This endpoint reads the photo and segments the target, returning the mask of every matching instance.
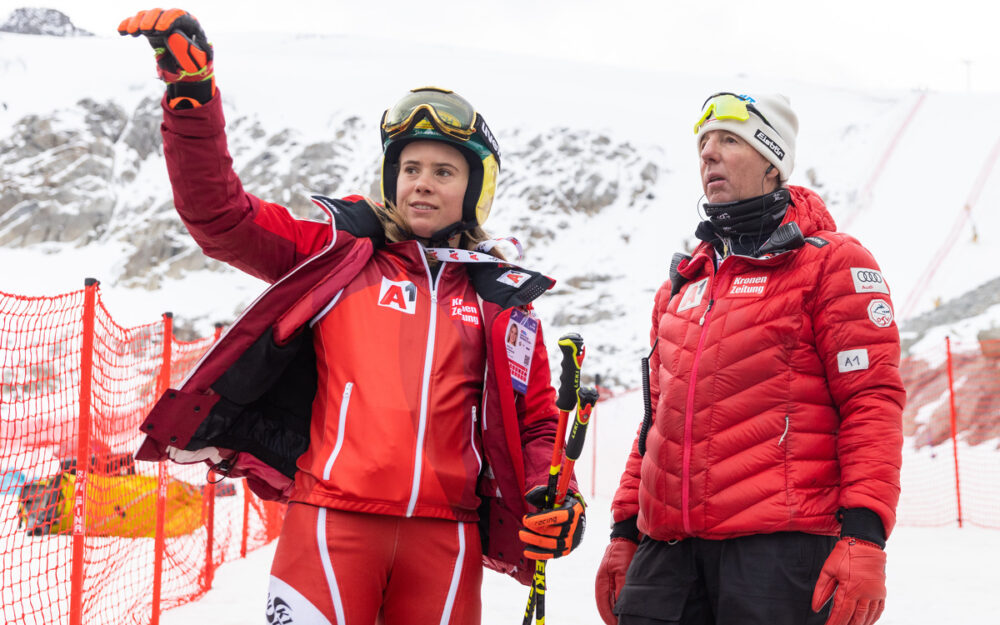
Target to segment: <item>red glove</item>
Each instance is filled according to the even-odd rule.
[[[852,537],[844,537],[838,541],[822,568],[812,597],[812,610],[818,612],[833,596],[833,606],[826,625],[873,625],[883,612],[886,594],[885,579],[886,557],[884,551],[875,544]]]
[[[625,581],[626,573],[637,549],[637,543],[627,538],[617,537],[612,539],[605,552],[597,573],[595,585],[595,593],[598,610],[603,621],[608,625],[617,625],[618,619],[613,613],[613,609]]]
[[[524,529],[519,531],[519,539],[528,545],[523,554],[529,559],[544,560],[565,556],[578,546],[582,540],[586,524],[585,505],[580,494],[571,494],[560,507],[543,509],[536,513],[528,514],[523,517]],[[539,508],[545,507],[546,486],[537,486],[526,495],[526,501]]]

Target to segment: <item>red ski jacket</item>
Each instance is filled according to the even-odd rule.
[[[900,345],[887,283],[870,253],[850,236],[838,232],[820,197],[805,188],[790,186],[791,202],[782,225],[796,223],[802,234],[783,248],[757,258],[729,255],[715,270],[713,246],[705,242],[678,266],[674,297],[668,280],[657,293],[652,317],[650,379],[653,418],[642,457],[637,437],[612,505],[615,522],[638,515],[638,530],[660,541],[693,537],[720,539],[752,534],[792,531],[831,535],[838,533],[837,508],[867,508],[879,514],[888,536],[893,527],[899,494],[902,439],[901,415],[906,396],[899,373]]]
[[[434,277],[417,241],[382,245],[381,227],[364,198],[313,198],[331,217],[326,222],[294,219],[285,208],[245,193],[231,166],[219,97],[201,108],[176,112],[164,106],[164,149],[178,213],[205,253],[273,283],[224,334],[181,385],[164,393],[140,427],[147,435],[137,455],[138,459],[209,463],[215,471],[233,477],[246,477],[249,487],[262,497],[372,513],[480,520],[485,564],[528,584],[535,563],[525,560],[517,533],[526,510],[525,490],[547,480],[557,413],[543,338],[538,328],[525,394],[513,390],[505,339],[513,309],[529,310],[531,301],[554,284],[543,275],[519,268],[520,281],[505,279],[512,267],[498,263],[470,264],[444,263]]]

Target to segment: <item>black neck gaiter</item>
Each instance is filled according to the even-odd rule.
[[[782,188],[761,196],[729,203],[707,203],[702,206],[710,220],[701,222],[696,231],[696,237],[712,244],[723,257],[732,254],[755,256],[758,249],[763,245],[782,222],[790,200],[789,189]]]

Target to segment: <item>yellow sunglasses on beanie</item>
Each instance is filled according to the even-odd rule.
[[[797,117],[790,107],[789,99],[782,95],[765,95],[753,96],[728,92],[720,92],[712,95],[703,103],[700,116],[694,127],[697,148],[700,154],[702,134],[716,130],[725,130],[739,136],[764,156],[779,172],[781,183],[787,182],[794,167],[795,143],[798,127]]]

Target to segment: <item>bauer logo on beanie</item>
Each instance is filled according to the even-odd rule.
[[[717,105],[716,99],[726,96],[734,97],[733,93],[721,93],[709,98],[702,107],[702,121],[697,130],[697,144],[700,154],[702,134],[715,130],[726,130],[740,137],[759,152],[778,170],[781,182],[787,182],[794,167],[795,143],[798,126],[797,115],[791,110],[788,98],[777,94],[767,94],[758,96],[740,95],[735,97],[744,102],[748,115],[745,121],[721,112],[722,107]]]

